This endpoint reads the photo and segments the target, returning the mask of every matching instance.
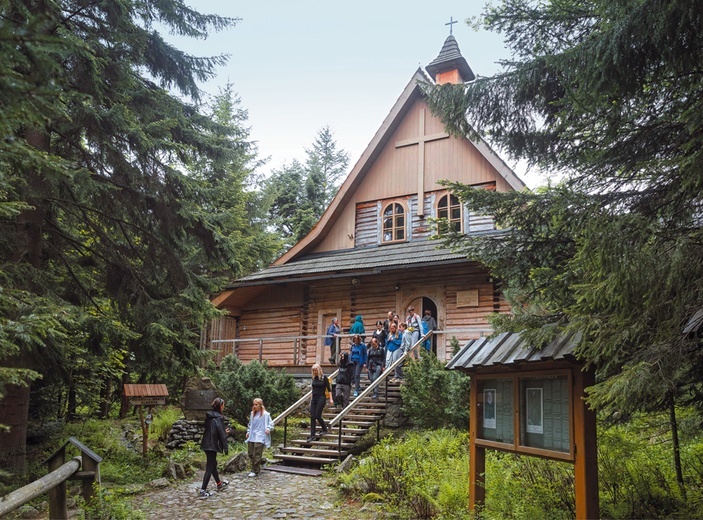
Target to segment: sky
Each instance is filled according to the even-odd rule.
[[[303,161],[319,130],[326,126],[330,127],[339,148],[350,152],[350,170],[358,160],[418,67],[427,65],[438,55],[449,32],[449,19],[457,20],[452,29],[462,54],[476,75],[489,76],[500,70],[496,61],[510,57],[500,35],[474,30],[465,21],[481,13],[485,0],[387,0],[342,2],[309,0],[263,0],[244,2],[228,0],[191,0],[190,5],[203,13],[239,18],[237,26],[210,35],[205,41],[167,37],[183,50],[198,56],[229,55],[228,65],[217,69],[217,77],[201,85],[208,94],[215,94],[229,82],[241,100],[241,107],[247,110],[252,139],[258,143],[260,157],[269,159],[260,174],[296,159]],[[537,174],[527,174],[501,153],[504,159],[531,188],[542,183]]]

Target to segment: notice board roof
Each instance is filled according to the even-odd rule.
[[[169,394],[165,384],[124,384],[124,395],[127,397],[155,397],[168,396]]]
[[[541,361],[553,361],[564,360],[575,362],[574,350],[581,340],[581,334],[571,334],[558,337],[541,349],[529,345],[519,333],[506,332],[489,339],[485,337],[469,341],[446,365],[446,369],[474,372],[478,369],[502,366],[508,366],[525,363],[533,363]]]

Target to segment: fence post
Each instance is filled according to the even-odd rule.
[[[48,491],[49,505],[49,517],[52,519],[67,519],[68,515],[66,493],[67,483],[65,480],[60,483]],[[65,463],[65,444],[48,462],[48,470],[50,474]]]

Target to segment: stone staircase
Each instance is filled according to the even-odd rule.
[[[373,400],[367,381],[362,377],[362,390],[357,398],[351,397],[350,405],[344,409],[326,406],[323,417],[328,426],[328,433],[322,436],[318,428],[317,439],[310,442],[307,440],[310,436],[309,419],[307,428],[295,438],[287,441],[284,445],[278,445],[278,451],[272,456],[285,467],[319,468],[325,465],[337,463],[344,459],[356,442],[374,427],[379,427],[379,422],[384,418],[388,404],[396,402],[400,399],[400,385],[384,378],[378,389],[378,398]],[[271,465],[267,469],[274,469]]]

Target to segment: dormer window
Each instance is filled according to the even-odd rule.
[[[446,221],[439,224],[438,232],[440,235],[445,233],[449,230],[453,230],[457,232],[462,232],[462,224],[463,220],[462,213],[462,206],[458,198],[452,194],[446,194],[439,199],[437,206],[437,219],[446,219]]]
[[[382,231],[383,243],[397,242],[406,240],[406,234],[405,230],[406,222],[406,211],[403,205],[397,202],[393,202],[385,206],[382,215]]]

